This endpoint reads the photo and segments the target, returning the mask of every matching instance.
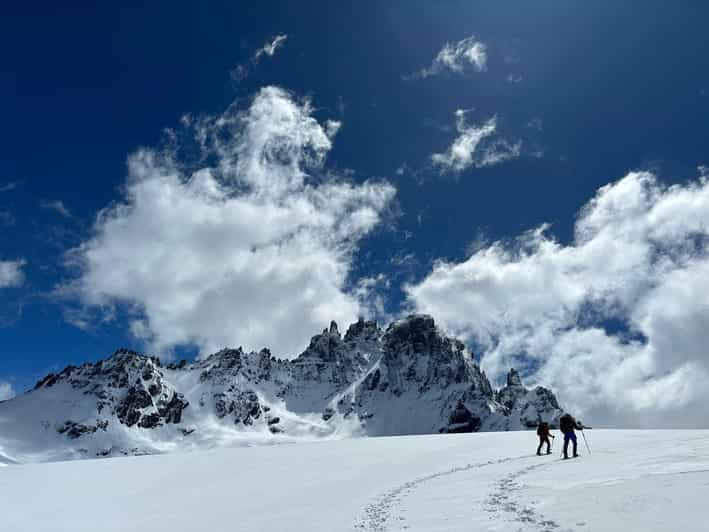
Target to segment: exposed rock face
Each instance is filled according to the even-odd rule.
[[[347,332],[344,341],[341,337],[336,323],[332,322],[329,329],[324,329],[322,333],[313,337],[307,349],[294,360],[290,364],[296,386],[301,383],[313,381],[330,383],[336,386],[341,386],[350,383],[361,373],[368,363],[368,358],[359,347],[372,341],[371,337],[377,338],[377,330],[373,331],[365,322],[359,322],[351,327]]]
[[[221,418],[232,416],[235,424],[252,425],[254,421],[260,417],[262,413],[262,408],[257,395],[253,390],[239,391],[232,387],[226,392],[218,393],[214,395],[214,406],[217,416]]]
[[[92,364],[85,364],[80,367],[69,366],[58,375],[50,375],[38,383],[35,389],[50,388],[60,383],[67,384],[73,389],[82,391],[84,395],[95,397],[98,424],[108,423],[110,418],[115,416],[120,423],[130,427],[137,425],[143,428],[150,428],[169,423],[180,423],[182,412],[188,406],[188,402],[165,380],[159,359],[146,357],[132,351],[122,349],[115,352],[109,359]],[[77,428],[66,431],[69,436],[77,434]],[[85,430],[76,437],[90,432]]]
[[[521,429],[535,427],[541,419],[556,424],[562,412],[552,392],[542,387],[526,390],[517,371],[510,370],[505,387],[495,392],[464,343],[440,333],[430,315],[413,315],[390,324],[384,332],[374,321],[358,320],[342,336],[335,322],[312,338],[307,348],[292,361],[275,359],[267,349],[249,353],[241,349],[224,349],[192,364],[183,361],[163,367],[159,360],[122,349],[104,361],[69,368],[43,379],[28,395],[38,400],[72,394],[72,404],[81,404],[81,410],[69,409],[54,420],[37,420],[69,440],[81,440],[84,454],[117,455],[151,452],[141,435],[145,430],[169,446],[174,439],[208,437],[214,431],[240,431],[288,435],[341,433],[375,435]],[[98,442],[90,452],[88,440]]]
[[[507,387],[518,387],[522,386],[521,379],[518,371],[513,368],[509,372],[506,379]]]
[[[107,431],[108,421],[99,421],[98,419],[95,425],[85,425],[71,421],[65,422],[62,426],[57,429],[57,432],[61,434],[65,434],[72,439],[76,439],[86,434],[92,434],[99,430]]]
[[[515,369],[511,369],[507,376],[507,386],[499,390],[496,395],[497,401],[503,405],[509,418],[518,419],[522,428],[535,428],[542,420],[550,423],[552,427],[558,427],[558,421],[562,413],[556,398],[550,390],[542,387],[537,387],[531,390],[526,389],[522,384],[519,374]]]

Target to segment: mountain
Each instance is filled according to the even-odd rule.
[[[69,368],[40,380],[32,391],[0,404],[0,461],[38,461],[101,456],[146,454],[214,446],[237,442],[276,442],[300,438],[390,435],[511,430],[535,427],[541,419],[556,424],[562,412],[553,393],[541,386],[529,391],[522,385],[518,372],[510,369],[506,386],[496,392],[463,343],[443,334],[428,315],[411,315],[382,330],[375,322],[361,320],[351,325],[342,337],[335,323],[312,338],[306,350],[293,360],[276,359],[267,349],[249,353],[241,349],[225,349],[190,364],[185,361],[163,365],[159,359],[121,348],[106,360]]]

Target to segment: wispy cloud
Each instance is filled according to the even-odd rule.
[[[251,57],[248,62],[238,64],[231,72],[231,76],[234,81],[239,82],[246,78],[250,74],[251,70],[257,66],[263,58],[264,56],[273,57],[276,53],[284,44],[289,35],[285,34],[278,34],[265,43],[262,47],[256,50]]]
[[[19,182],[6,182],[8,183],[4,183],[0,184],[0,193],[3,193],[8,192],[16,188],[19,184]]]
[[[24,282],[24,274],[22,270],[25,264],[25,260],[21,259],[16,260],[6,261],[0,261],[0,288],[18,287]]]
[[[510,142],[499,136],[496,115],[480,125],[473,124],[468,126],[465,115],[468,111],[459,109],[455,112],[457,136],[445,152],[431,154],[431,160],[434,166],[438,168],[441,173],[459,173],[471,167],[480,167],[491,166],[519,156],[521,152],[521,142]]]
[[[518,84],[522,82],[524,78],[521,74],[517,73],[509,73],[507,77],[507,82],[511,84]]]
[[[487,45],[472,36],[455,43],[446,43],[433,60],[431,65],[404,78],[407,79],[421,79],[436,75],[445,72],[450,72],[458,74],[462,74],[469,65],[479,72],[486,69],[487,59]]]
[[[41,208],[54,211],[63,217],[73,219],[74,216],[61,200],[54,200],[50,201],[43,201],[39,203]]]
[[[258,63],[263,56],[266,55],[270,57],[274,56],[277,51],[284,43],[287,38],[287,34],[279,34],[274,37],[271,41],[266,43],[263,47],[256,51],[253,57],[253,62]]]

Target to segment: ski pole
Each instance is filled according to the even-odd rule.
[[[581,429],[581,431],[586,447],[588,451],[589,455],[591,455],[591,452],[586,439],[583,429]]]

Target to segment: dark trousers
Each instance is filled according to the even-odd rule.
[[[569,455],[567,453],[568,451],[568,447],[569,441],[573,441],[573,456],[577,456],[577,439],[575,433],[572,431],[564,433],[564,443],[563,452],[565,457]]]
[[[542,436],[540,434],[539,439],[539,445],[537,450],[537,454],[540,454],[543,444],[546,443],[547,449],[547,453],[551,452],[550,451],[550,442],[549,437],[548,435]]]

